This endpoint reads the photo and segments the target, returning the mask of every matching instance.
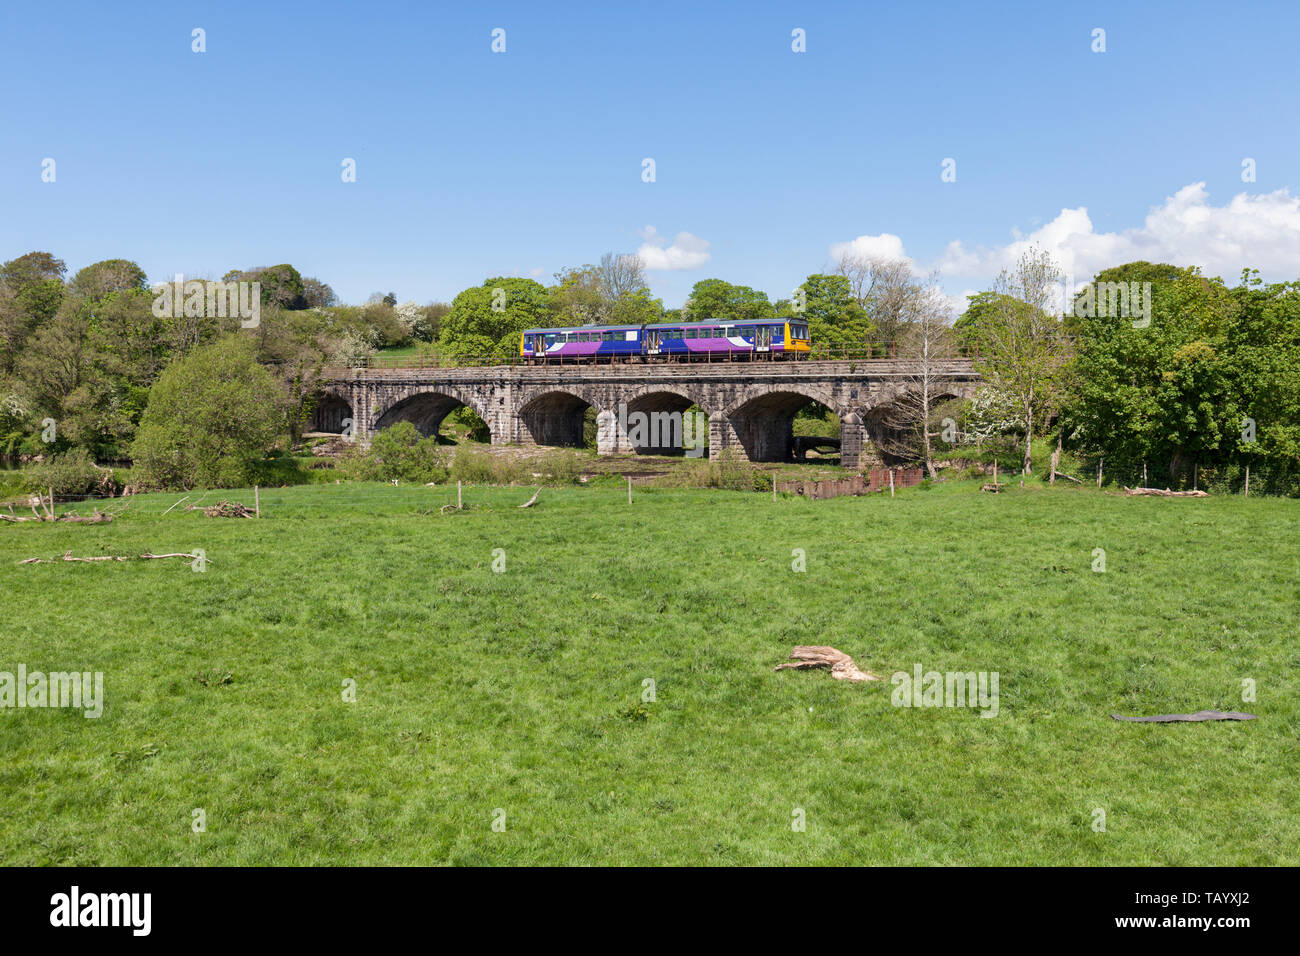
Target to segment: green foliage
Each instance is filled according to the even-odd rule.
[[[506,360],[518,355],[520,336],[525,328],[554,324],[553,300],[550,291],[531,279],[496,277],[488,280],[481,286],[468,289],[457,295],[449,312],[443,318],[438,344],[443,355],[453,359],[488,357]]]
[[[26,492],[43,493],[52,488],[56,498],[73,498],[95,494],[99,495],[112,494],[115,490],[111,472],[106,469],[97,468],[91,456],[83,449],[73,449],[66,452],[53,454],[24,468],[22,472],[23,484]]]
[[[720,279],[713,278],[698,281],[693,288],[686,307],[683,311],[685,321],[706,321],[712,319],[753,320],[773,317],[772,307],[766,293],[746,286],[732,284]]]
[[[259,282],[262,304],[278,306],[283,309],[298,310],[309,307],[303,278],[296,268],[286,263],[267,267],[256,267],[246,270],[232,270],[222,277],[224,281],[240,281]],[[334,293],[326,287],[322,287],[317,280],[312,289],[313,298],[317,301]]]
[[[442,482],[448,479],[448,469],[445,454],[439,445],[436,437],[423,437],[413,423],[402,421],[375,434],[367,451],[357,452],[348,459],[347,473],[363,480],[402,481],[415,483]]]
[[[147,291],[147,275],[135,262],[122,259],[112,259],[95,263],[80,270],[69,284],[69,293],[79,298],[98,301],[113,293],[142,292]]]
[[[799,315],[808,322],[814,351],[863,348],[871,337],[872,325],[866,311],[853,296],[849,280],[843,275],[810,274],[801,287],[804,297],[805,308]]]
[[[489,443],[491,439],[490,429],[486,422],[471,408],[463,405],[453,410],[445,419],[440,430],[447,431],[449,426],[463,429],[466,436],[469,440],[482,443]]]
[[[248,484],[255,463],[286,434],[285,397],[268,371],[256,362],[252,342],[234,334],[209,346],[200,347],[166,368],[153,387],[132,450],[137,480],[142,486],[152,488],[233,487]]]
[[[1153,284],[1153,305],[1150,325],[1136,328],[1131,318],[1115,315],[1076,317],[1078,354],[1065,413],[1065,433],[1076,446],[1107,456],[1107,468],[1134,480],[1140,476],[1144,462],[1161,485],[1190,485],[1196,473],[1214,474],[1230,484],[1252,464],[1252,490],[1271,488],[1300,494],[1300,283],[1263,284],[1247,280],[1233,290],[1188,268]],[[1136,281],[1150,264],[1137,263],[1132,274],[1125,266],[1106,271],[1107,281]]]
[[[670,475],[661,480],[662,486],[685,488],[708,488],[735,491],[772,491],[772,478],[769,472],[752,464],[737,454],[734,449],[725,448],[717,458],[701,458],[680,463]]]

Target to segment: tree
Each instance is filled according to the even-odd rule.
[[[244,281],[260,283],[262,305],[275,305],[285,309],[297,310],[307,308],[304,280],[296,268],[286,263],[267,267],[255,267],[244,271],[232,270],[222,277],[224,281]]]
[[[513,277],[497,277],[486,280],[481,286],[467,289],[457,295],[449,312],[444,316],[439,341],[440,353],[454,359],[485,357],[507,359],[518,355],[520,336],[525,328],[552,325],[555,318],[551,291],[533,280]]]
[[[610,303],[629,295],[637,295],[648,291],[643,261],[635,254],[618,254],[608,251],[602,257],[596,269],[602,291]]]
[[[304,308],[327,308],[338,304],[338,297],[332,288],[326,283],[312,277],[302,277]]]
[[[852,297],[865,310],[873,325],[875,334],[884,342],[894,343],[918,306],[917,299],[926,294],[924,287],[917,281],[910,263],[905,260],[844,252],[837,263],[836,272],[847,280]]]
[[[800,286],[804,308],[798,313],[808,322],[814,351],[823,352],[834,350],[863,348],[871,336],[872,326],[866,312],[853,296],[849,280],[843,275],[812,274]]]
[[[555,323],[562,325],[636,324],[657,321],[662,317],[662,302],[653,298],[646,284],[641,260],[634,255],[606,252],[597,265],[587,264],[580,267],[567,269],[555,274],[556,285],[551,289],[556,312]]]
[[[556,311],[555,324],[573,326],[607,324],[614,302],[607,294],[598,266],[585,265],[577,268],[570,268],[555,274],[556,285],[551,290]]]
[[[10,371],[17,365],[18,357],[31,333],[54,318],[63,300],[65,291],[63,280],[66,269],[64,262],[45,252],[32,252],[0,264],[0,371]]]
[[[727,319],[735,321],[749,321],[774,317],[772,307],[766,293],[744,286],[731,284],[719,279],[707,279],[696,282],[684,310],[684,321],[707,321],[713,319]]]
[[[932,439],[939,434],[931,431],[935,411],[939,399],[947,389],[947,380],[943,374],[943,365],[957,354],[957,337],[950,323],[948,301],[936,284],[931,283],[909,298],[907,323],[902,326],[898,346],[898,357],[908,360],[909,369],[900,381],[901,393],[889,409],[882,424],[902,443],[902,452],[919,453],[930,479],[937,476],[933,455]]]
[[[1024,431],[1023,473],[1029,474],[1032,467],[1032,441],[1035,424],[1059,407],[1063,371],[1070,357],[1070,346],[1059,318],[1052,313],[1053,297],[1061,274],[1050,254],[1035,247],[1025,252],[1012,269],[1002,271],[995,281],[993,291],[996,297],[986,317],[980,321],[977,331],[979,350],[977,368],[988,385],[1014,398],[1022,419]]]
[[[122,259],[111,259],[95,263],[80,270],[69,284],[68,293],[76,297],[97,301],[114,292],[144,291],[148,288],[146,274],[135,262]]]
[[[1072,438],[1080,447],[1106,456],[1108,468],[1136,476],[1147,464],[1167,472],[1170,485],[1194,480],[1227,482],[1231,474],[1252,466],[1252,490],[1266,475],[1278,490],[1300,491],[1300,283],[1263,284],[1256,274],[1247,270],[1238,286],[1229,290],[1221,280],[1205,278],[1196,268],[1169,271],[1169,267],[1140,262],[1110,268],[1098,275],[1097,282],[1153,282],[1151,321],[1139,323],[1108,308],[1074,316],[1078,351],[1063,417]]]
[[[608,318],[609,324],[618,325],[638,325],[651,324],[666,321],[662,300],[651,296],[649,289],[644,288],[633,292],[626,292],[615,301]]]
[[[230,487],[245,484],[251,479],[254,462],[283,438],[285,427],[284,395],[267,369],[257,362],[251,341],[235,333],[211,345],[201,347],[166,368],[154,386],[132,449],[136,477],[142,486],[191,488],[199,486]]]

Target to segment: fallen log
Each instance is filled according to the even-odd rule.
[[[860,670],[849,655],[829,646],[795,646],[790,655],[791,663],[783,663],[776,666],[773,670],[790,669],[812,669],[816,668],[829,669],[833,678],[858,682],[865,681],[878,681],[882,678],[867,671]]]
[[[111,522],[120,512],[101,512],[95,507],[93,514],[88,516],[81,515],[75,511],[69,511],[59,515],[36,515],[31,517],[0,514],[0,520],[17,523],[34,521],[47,522],[89,523],[94,524]]]
[[[1193,722],[1227,720],[1234,720],[1241,721],[1258,719],[1256,715],[1233,711],[1225,712],[1213,710],[1202,710],[1191,714],[1168,714],[1137,717],[1114,714],[1110,714],[1113,720],[1131,722],[1153,722],[1157,723],[1176,722]]]
[[[222,500],[210,506],[202,507],[195,505],[188,506],[183,510],[188,511],[202,510],[207,517],[230,517],[255,518],[255,513],[242,503]]]
[[[520,509],[526,509],[532,507],[537,502],[541,487],[539,486],[537,490],[527,502],[519,506]]]
[[[1125,485],[1124,490],[1125,496],[1149,496],[1172,497],[1189,497],[1200,498],[1209,497],[1208,493],[1200,490],[1182,491],[1173,491],[1169,489],[1145,488],[1129,488]]]
[[[129,555],[121,556],[111,555],[75,557],[69,549],[61,558],[52,558],[48,559],[33,557],[19,561],[19,565],[43,563],[79,562],[87,562],[116,561],[121,562],[133,560],[136,556]],[[149,559],[182,558],[192,560],[198,559],[199,555],[191,553],[179,553],[153,554],[147,552],[138,556],[139,559]],[[210,559],[205,557],[205,562],[210,563]]]

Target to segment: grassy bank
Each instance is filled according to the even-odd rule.
[[[457,490],[368,484],[262,490],[262,521],[212,519],[170,507],[180,495],[139,496],[113,524],[0,526],[0,586],[6,596],[0,669],[103,671],[106,705],[99,720],[62,710],[0,710],[0,858],[11,864],[472,863],[835,863],[1300,864],[1297,609],[1300,605],[1300,504],[1283,499],[1130,500],[1079,488],[1014,487],[991,497],[971,481],[882,497],[817,501],[717,491],[638,489],[631,507],[621,486],[545,489],[536,508],[518,510],[532,489],[467,487],[465,512],[440,514]],[[796,643],[832,643],[873,671],[988,671],[1000,674],[998,717],[956,708],[893,708],[890,684],[844,685],[819,672],[772,671]],[[18,565],[26,557],[196,550],[209,558],[202,574],[178,560]],[[1120,724],[1107,716],[1205,709],[1251,710],[1254,723]],[[1242,679],[1256,681],[1258,701],[1241,702]],[[194,809],[206,811],[206,833],[191,832]],[[1092,572],[1095,548],[1106,550],[1106,573]],[[791,571],[793,549],[806,553],[806,572]],[[341,699],[345,680],[356,681],[356,703]],[[645,679],[655,681],[655,701],[642,703]],[[791,830],[796,809],[805,812],[806,832]],[[1107,814],[1104,834],[1092,829],[1098,807]]]

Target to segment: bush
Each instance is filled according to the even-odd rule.
[[[553,484],[574,484],[579,483],[582,471],[581,460],[578,455],[568,451],[558,450],[549,453],[532,463],[532,470],[540,473]]]
[[[267,459],[252,463],[250,470],[251,483],[263,486],[280,486],[306,484],[324,481],[329,476],[317,474],[315,470],[319,464],[333,465],[329,460],[309,459],[305,460],[274,451]]]
[[[354,446],[340,460],[340,470],[349,477],[362,480],[381,481],[397,480],[415,483],[443,482],[448,479],[449,473],[444,454],[435,437],[423,437],[412,423],[403,421],[381,431],[374,436],[367,451]]]
[[[52,488],[56,498],[68,498],[92,495],[110,495],[117,491],[111,470],[98,468],[89,454],[84,449],[74,449],[67,452],[52,455],[40,462],[27,466],[22,472],[24,490],[33,493],[43,493]]]
[[[532,471],[546,469],[534,469],[531,465],[510,460],[473,446],[461,445],[456,450],[450,471],[450,479],[469,483],[490,484],[510,484],[531,480]]]
[[[143,488],[244,487],[254,482],[255,464],[284,436],[287,425],[284,396],[268,370],[257,362],[251,343],[235,334],[209,346],[199,347],[167,367],[153,386],[132,450],[135,477]]]
[[[768,472],[755,466],[741,457],[732,449],[724,449],[717,459],[701,459],[684,464],[660,481],[662,485],[674,487],[713,488],[738,491],[771,491],[772,477]]]

